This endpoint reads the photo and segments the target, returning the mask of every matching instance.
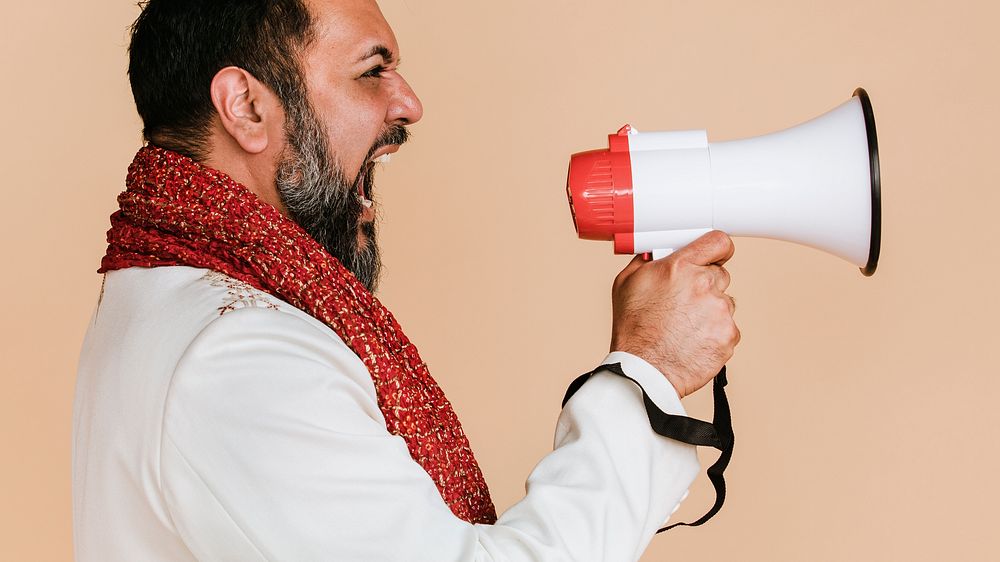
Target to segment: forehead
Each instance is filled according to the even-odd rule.
[[[315,36],[312,49],[327,54],[345,58],[344,63],[355,63],[359,57],[381,44],[394,52],[398,51],[395,37],[379,8],[375,0],[307,0],[307,6],[314,20]]]

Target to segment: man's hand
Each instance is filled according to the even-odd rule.
[[[731,238],[723,232],[713,230],[666,258],[647,263],[638,255],[618,274],[613,286],[613,321],[611,351],[624,351],[640,357],[659,369],[673,385],[681,398],[690,394],[712,380],[732,355],[741,335],[733,319],[735,303],[725,292],[730,283],[730,274],[721,266],[732,257],[735,249]]]

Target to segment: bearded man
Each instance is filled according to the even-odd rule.
[[[149,0],[132,29],[129,76],[147,142],[134,159],[108,235],[109,246],[99,271],[106,277],[80,359],[74,421],[74,540],[78,561],[579,560],[635,560],[684,496],[699,467],[693,447],[658,435],[650,426],[643,395],[664,412],[683,415],[680,398],[706,384],[731,355],[739,335],[733,320],[724,263],[734,252],[728,236],[714,232],[665,260],[630,263],[614,282],[612,354],[563,406],[553,449],[531,473],[525,498],[498,518],[479,467],[451,406],[394,318],[374,296],[380,267],[372,199],[372,163],[402,146],[423,111],[417,97],[399,73],[396,40],[373,0]]]

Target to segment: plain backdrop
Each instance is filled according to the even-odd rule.
[[[381,298],[394,311],[456,406],[501,511],[522,497],[524,478],[550,445],[560,400],[569,381],[601,359],[608,349],[610,282],[628,258],[612,255],[610,244],[576,240],[564,194],[567,158],[572,152],[605,146],[606,136],[627,121],[642,130],[706,128],[712,141],[752,136],[794,125],[837,106],[863,85],[873,99],[881,151],[884,215],[882,261],[873,279],[831,255],[781,242],[741,239],[730,267],[743,341],[730,365],[730,393],[737,435],[727,506],[708,526],[657,536],[643,560],[860,561],[997,560],[1000,543],[995,527],[1000,468],[997,348],[998,204],[998,5],[984,1],[674,1],[516,0],[505,1],[384,0],[381,4],[401,43],[404,73],[426,106],[412,140],[378,176],[377,193],[383,218],[381,238],[387,265]],[[54,561],[71,559],[70,456],[71,408],[77,353],[102,280],[96,273],[110,214],[141,135],[126,77],[127,27],[139,12],[133,0],[58,1],[9,5],[0,21],[0,160],[2,172],[0,369],[0,560]],[[703,476],[677,516],[695,518],[711,504],[712,490]],[[684,401],[690,414],[711,417],[710,394],[703,391]]]

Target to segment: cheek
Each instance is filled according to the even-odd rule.
[[[384,128],[385,124],[385,111],[370,99],[361,99],[353,96],[338,104],[330,119],[326,123],[332,151],[349,176],[361,167],[370,149]]]

